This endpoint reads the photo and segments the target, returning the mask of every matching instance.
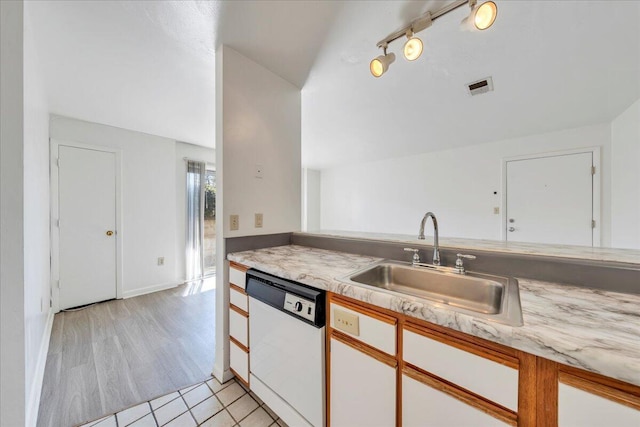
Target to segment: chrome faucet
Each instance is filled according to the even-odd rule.
[[[431,217],[433,223],[434,229],[434,242],[433,261],[433,265],[439,266],[440,264],[439,244],[438,239],[438,225],[436,217],[432,212],[427,212],[424,216],[421,222],[420,227],[418,239],[423,240],[425,239],[424,230],[426,221],[428,217]]]

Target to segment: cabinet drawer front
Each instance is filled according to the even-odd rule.
[[[249,382],[249,354],[247,353],[232,341],[230,343],[230,366],[238,376],[247,383]]]
[[[232,267],[230,267],[229,272],[229,282],[243,289],[246,289],[246,274],[244,271],[238,270]]]
[[[231,286],[230,291],[230,303],[248,313],[248,297],[246,293],[241,292]]]
[[[518,370],[512,368],[432,339],[422,336],[410,331],[403,330],[403,357],[405,361],[423,370],[446,380],[512,410],[517,412],[518,398]]]
[[[375,348],[392,356],[396,356],[396,325],[378,319],[335,303],[331,303],[330,308],[331,309],[330,316],[331,327],[341,332]],[[357,318],[358,328],[357,334],[344,329],[336,320],[336,316],[340,317],[341,313]]]
[[[330,362],[330,426],[335,427],[368,427],[372,426],[389,427],[395,426],[396,420],[396,369],[389,366],[335,339],[331,339]]]
[[[624,427],[636,427],[640,426],[640,410],[635,409],[571,386],[560,383],[558,391],[558,423],[559,427],[570,427],[574,426],[589,427],[609,426]]]
[[[402,425],[408,427],[436,426],[441,427],[476,426],[491,427],[509,426],[510,425],[480,410],[444,393],[403,374],[402,379]]]
[[[249,347],[248,340],[248,318],[247,318],[233,310],[229,310],[229,334],[239,342],[248,348]]]

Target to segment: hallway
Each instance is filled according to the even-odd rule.
[[[128,299],[107,301],[76,312],[60,312],[55,316],[45,371],[38,421],[38,427],[62,427],[76,425],[205,380],[210,377],[214,359],[215,301],[215,276],[203,281]]]

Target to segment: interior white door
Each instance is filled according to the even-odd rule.
[[[506,240],[522,242],[550,243],[589,246],[593,246],[593,177],[592,173],[593,152],[581,153],[508,161],[506,167]]]
[[[110,299],[116,298],[116,160],[115,153],[61,145],[58,152],[59,164],[58,173],[59,221],[59,251],[60,309],[64,309]]]

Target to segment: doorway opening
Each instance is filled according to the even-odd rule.
[[[204,199],[204,246],[203,250],[204,264],[204,277],[215,275],[216,261],[216,173],[214,169],[207,168],[205,174]]]
[[[186,193],[186,274],[187,282],[199,281],[207,277],[215,275],[215,211],[216,191],[215,170],[207,167],[204,162],[187,160]]]

